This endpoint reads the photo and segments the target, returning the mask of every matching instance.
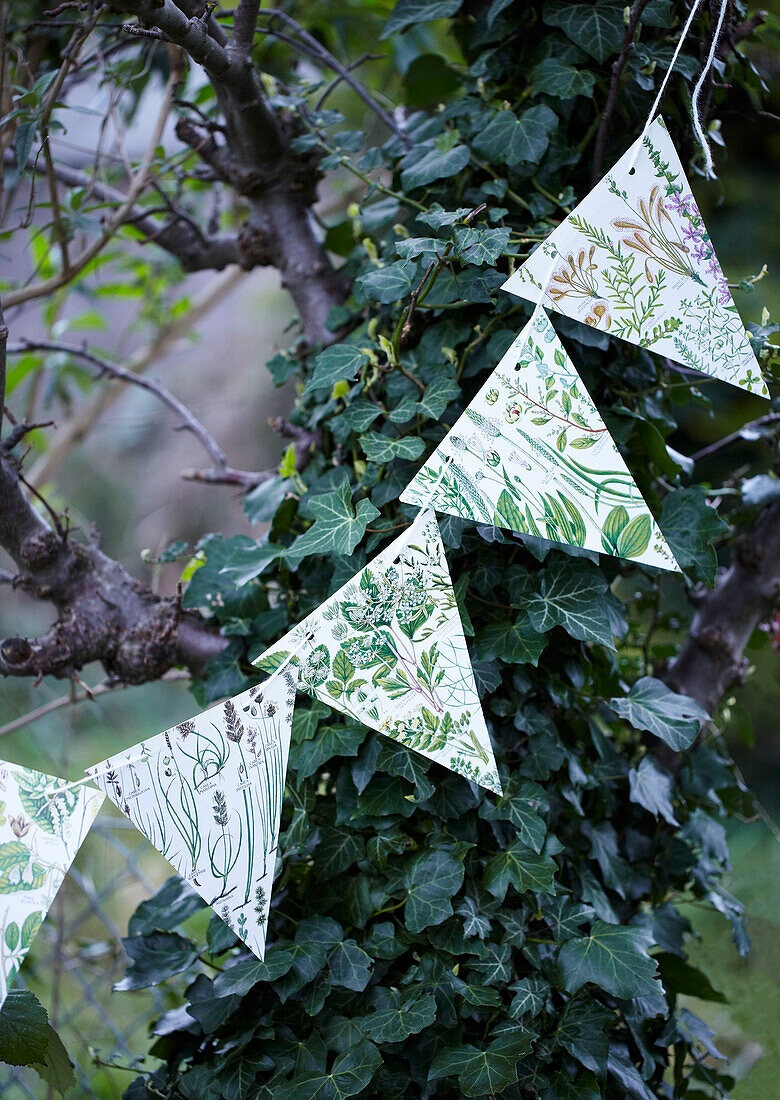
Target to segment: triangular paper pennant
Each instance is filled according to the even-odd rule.
[[[572,318],[762,397],[770,396],[677,153],[661,117],[656,118],[644,139],[640,138],[502,287],[515,295],[536,302],[543,291],[545,304]]]
[[[9,989],[103,801],[103,794],[85,787],[70,787],[65,780],[0,761],[0,943],[2,947],[0,969],[0,1007],[4,1002]]]
[[[264,957],[267,922],[273,883],[296,688],[297,672],[293,668],[242,694],[89,769],[88,774],[149,841],[194,888],[260,960]]]
[[[607,553],[676,571],[677,564],[595,406],[543,310],[537,310],[469,406],[401,495],[401,500],[415,505],[429,499],[437,510],[554,541]]]
[[[424,510],[407,531],[380,553],[359,573],[255,662],[268,671],[289,652],[300,651],[292,660],[299,665],[301,688],[329,705],[493,792],[501,791],[494,755],[478,696],[467,646],[435,514]]]

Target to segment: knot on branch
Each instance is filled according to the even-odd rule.
[[[21,545],[19,556],[22,564],[33,573],[45,569],[54,563],[62,547],[62,541],[53,530],[31,534]]]
[[[260,228],[249,221],[245,221],[240,228],[238,235],[238,244],[242,259],[242,266],[249,270],[256,266],[270,266],[273,262],[273,258],[266,233]]]
[[[763,548],[759,541],[752,535],[741,535],[735,540],[734,551],[735,558],[739,564],[746,568],[755,569],[760,565],[764,553]]]
[[[7,639],[0,643],[0,655],[5,662],[11,666],[22,666],[28,664],[32,656],[33,650],[27,638],[16,637]]]
[[[704,628],[694,636],[701,649],[713,655],[728,656],[733,656],[733,646],[731,641],[717,625],[711,625]]]

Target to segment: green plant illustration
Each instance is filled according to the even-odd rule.
[[[462,517],[567,544],[605,552],[673,570],[678,567],[600,415],[544,312],[540,310],[528,323],[475,398],[402,495],[404,501],[419,504],[433,495],[434,507]]]
[[[270,671],[310,633],[314,638],[293,661],[298,666],[302,689],[346,714],[495,792],[501,789],[488,733],[477,694],[470,661],[436,519],[430,512],[422,512],[410,530],[390,546],[324,604],[255,662],[262,668]]]
[[[557,310],[584,323],[665,356],[669,359],[763,396],[769,396],[749,340],[677,154],[662,119],[657,118],[639,147],[631,149],[510,279],[505,288],[523,297],[544,298]]]
[[[0,822],[0,1006],[5,999],[8,990],[41,926],[63,880],[103,801],[103,795],[89,788],[62,789],[66,781],[35,771],[6,765],[0,761],[0,789],[3,795],[3,810]]]
[[[272,680],[130,749],[90,770],[94,779],[118,807],[260,958],[264,954],[267,911],[271,896],[297,678],[291,671]],[[261,897],[267,910],[257,913]]]

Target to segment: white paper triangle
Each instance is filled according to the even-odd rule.
[[[67,786],[66,780],[0,761],[0,942],[2,946],[0,969],[0,1007],[4,1002],[9,989],[103,801],[102,793],[85,787],[57,790]]]
[[[359,573],[255,662],[267,670],[298,646],[302,647],[293,660],[300,668],[300,688],[333,707],[497,794],[501,789],[493,751],[483,714],[435,514],[424,510],[409,529],[385,549]],[[309,633],[314,637],[300,646]]]
[[[296,671],[289,668],[273,679],[158,735],[144,741],[89,769],[88,773],[114,803],[260,959],[264,956],[267,923],[273,884],[297,679]]]
[[[469,406],[401,495],[401,500],[414,505],[430,499],[437,510],[481,522],[678,571],[678,566],[595,406],[543,310],[537,310]]]
[[[537,302],[545,289],[544,304],[570,317],[764,398],[769,394],[679,158],[661,117],[655,120],[643,141],[639,139],[502,287],[520,297]],[[553,260],[557,253],[558,262],[550,279]],[[628,172],[636,155],[633,175]]]

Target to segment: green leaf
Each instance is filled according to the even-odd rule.
[[[488,229],[473,227],[455,228],[454,235],[457,250],[463,263],[479,265],[494,265],[508,245],[511,230],[498,228]]]
[[[49,1024],[48,1031],[48,1042],[42,1062],[32,1062],[32,1067],[41,1079],[55,1091],[64,1096],[71,1088],[75,1087],[77,1081],[74,1069],[62,1040],[55,1030]]]
[[[128,929],[130,936],[141,935],[155,931],[170,931],[206,906],[205,900],[183,879],[177,875],[168,879],[153,897],[140,903],[130,920]]]
[[[397,458],[413,460],[419,457],[425,449],[426,445],[424,440],[416,436],[409,436],[392,438],[376,432],[372,432],[362,436],[360,440],[361,446],[369,460],[379,463],[385,463]]]
[[[10,989],[0,1011],[0,1060],[10,1065],[25,1066],[44,1061],[49,1041],[49,1033],[50,1027],[46,1010],[31,992],[21,989]]]
[[[557,1041],[578,1061],[587,1069],[591,1070],[601,1078],[606,1071],[607,1060],[609,1049],[609,1039],[603,1028],[614,1018],[614,1013],[594,1000],[590,999],[586,1001],[570,1001],[566,1006],[556,1034]]]
[[[695,578],[711,586],[714,584],[717,560],[713,542],[727,531],[728,525],[707,502],[705,490],[699,485],[690,488],[678,489],[668,494],[662,502],[659,519],[659,525],[678,563]]]
[[[318,849],[318,859],[314,868],[315,878],[326,881],[344,871],[365,856],[365,843],[363,837],[353,832],[345,831],[327,826],[322,826],[320,830],[320,843]]]
[[[595,83],[595,75],[585,70],[580,70],[566,63],[558,57],[551,57],[544,60],[533,69],[531,74],[534,90],[538,93],[546,94],[569,100],[578,95],[590,96]]]
[[[500,852],[486,863],[482,881],[486,889],[502,902],[510,884],[520,893],[531,891],[555,895],[554,876],[557,868],[555,862],[548,856],[544,856],[518,841],[505,850]]]
[[[522,509],[513,496],[505,490],[502,490],[499,495],[496,506],[494,521],[498,526],[503,526],[519,533],[526,533],[528,529]]]
[[[330,1072],[319,1070],[297,1074],[292,1080],[276,1085],[273,1090],[274,1100],[338,1100],[361,1093],[368,1085],[382,1061],[381,1055],[373,1043],[365,1039],[336,1059]]]
[[[284,553],[284,547],[271,543],[264,537],[251,545],[244,543],[237,547],[231,556],[229,563],[220,569],[220,575],[226,577],[229,582],[239,587],[245,585],[263,572]]]
[[[172,932],[155,932],[147,934],[123,938],[122,943],[130,962],[123,979],[113,987],[118,991],[135,990],[145,988],[158,984],[168,978],[187,970],[197,958],[197,948],[192,941]]]
[[[541,851],[547,832],[546,824],[539,811],[547,811],[548,805],[543,788],[536,783],[512,777],[503,796],[497,799],[484,802],[480,808],[480,815],[487,820],[507,820],[517,828],[517,840],[537,853]]]
[[[369,271],[355,280],[354,289],[363,299],[381,304],[391,304],[405,297],[412,290],[418,270],[417,264],[407,260],[399,260],[382,267]]]
[[[691,746],[697,737],[701,724],[709,720],[708,712],[695,699],[672,692],[662,681],[652,677],[643,677],[634,683],[626,696],[622,698],[612,698],[608,701],[615,711],[637,729],[649,731],[662,740],[675,751],[680,751]]]
[[[436,1000],[431,992],[416,992],[402,996],[399,992],[391,990],[385,995],[384,1006],[365,1017],[365,1031],[367,1036],[379,1044],[400,1042],[412,1035],[417,1034],[433,1023],[436,1016]]]
[[[535,667],[547,643],[545,635],[531,628],[526,613],[522,613],[514,620],[501,619],[492,621],[482,628],[477,639],[477,653],[480,659],[488,660],[497,657],[509,663],[530,663]]]
[[[403,883],[406,889],[405,924],[410,932],[417,933],[430,926],[440,924],[454,912],[451,901],[463,882],[464,870],[462,862],[450,853],[442,850],[437,850],[415,857],[404,874]]]
[[[316,738],[293,746],[290,753],[290,767],[297,775],[299,781],[307,778],[317,772],[326,761],[334,757],[352,757],[356,755],[366,736],[367,730],[362,726],[344,724],[321,726]]]
[[[361,432],[366,430],[377,418],[382,411],[380,406],[364,398],[358,398],[345,409],[340,418],[353,430]]]
[[[408,167],[404,168],[401,174],[401,184],[404,189],[409,191],[426,186],[440,179],[455,176],[465,168],[470,158],[470,151],[466,145],[457,145],[443,152],[436,148],[430,150]]]
[[[424,415],[434,420],[438,420],[451,402],[459,398],[461,393],[460,388],[454,380],[445,376],[441,376],[434,379],[427,387],[417,403],[417,410]]]
[[[517,1080],[516,1066],[518,1061],[530,1052],[536,1034],[517,1024],[514,1028],[503,1033],[484,1050],[480,1050],[468,1043],[438,1051],[432,1061],[429,1075],[431,1079],[457,1075],[463,1095],[470,1097],[491,1096],[502,1091]]]
[[[594,4],[571,3],[566,0],[548,0],[543,9],[543,19],[546,24],[562,29],[569,39],[595,59],[601,62],[620,50],[625,34],[625,25],[623,17],[623,6],[600,0]]]
[[[369,355],[366,349],[355,344],[343,343],[332,345],[316,356],[314,372],[305,385],[304,396],[318,389],[330,389],[338,380],[354,378],[361,367],[369,361]]]
[[[338,944],[333,950],[328,960],[332,983],[336,986],[341,986],[359,992],[365,989],[370,979],[373,966],[373,959],[353,940],[349,939]]]
[[[344,481],[334,490],[314,496],[307,503],[307,512],[316,518],[311,528],[297,538],[285,554],[287,560],[294,568],[305,558],[316,554],[330,556],[334,554],[350,555],[362,538],[368,525],[381,514],[367,499],[361,499],[355,507],[352,502],[352,493],[348,482]]]
[[[652,522],[648,513],[637,516],[623,528],[617,540],[616,547],[617,556],[628,558],[635,558],[641,555],[647,548],[650,542],[652,531]]]
[[[560,625],[574,638],[585,641],[594,641],[614,649],[613,636],[608,602],[605,597],[607,585],[599,570],[585,561],[557,561],[542,572],[539,595],[531,595],[527,604],[527,611],[531,626],[541,634]]]
[[[241,955],[215,977],[213,988],[216,997],[242,996],[259,982],[272,982],[284,976],[293,966],[294,956],[290,949],[275,943],[267,947],[265,960],[261,961],[251,954]]]
[[[384,39],[410,26],[420,23],[449,17],[457,13],[462,6],[463,0],[398,0],[379,38]]]
[[[506,109],[497,113],[474,141],[473,148],[491,163],[513,166],[521,162],[538,164],[548,147],[550,135],[558,126],[558,118],[550,108],[544,105],[537,105],[523,112],[519,118],[510,110]]]
[[[671,799],[672,789],[672,780],[670,776],[658,769],[649,757],[643,757],[637,769],[629,770],[630,796],[632,801],[642,806],[656,817],[662,816],[670,825],[679,825],[675,818]]]
[[[618,998],[624,999],[663,994],[663,990],[656,974],[656,964],[646,951],[653,941],[652,934],[645,928],[621,926],[596,920],[590,935],[573,939],[563,945],[558,959],[566,989],[574,994],[589,981]]]

